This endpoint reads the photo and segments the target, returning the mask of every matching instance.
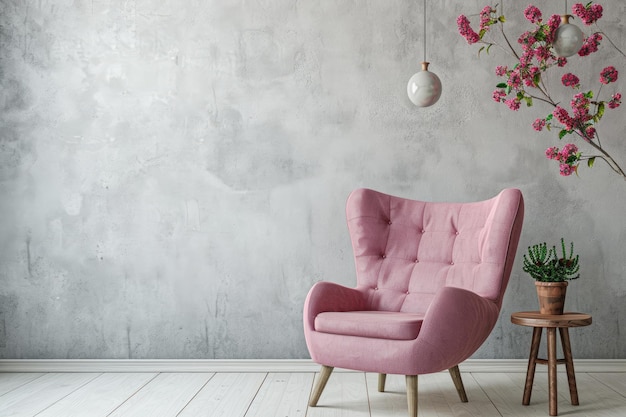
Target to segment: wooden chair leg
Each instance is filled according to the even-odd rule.
[[[556,328],[547,328],[548,362],[549,397],[549,416],[558,416],[558,405],[557,382],[557,368],[556,345]]]
[[[332,372],[334,368],[329,366],[322,365],[322,366],[318,380],[315,386],[313,391],[309,402],[309,406],[314,407],[316,406],[321,395]]]
[[[566,367],[567,374],[570,393],[571,403],[573,405],[579,405],[579,402],[577,390],[575,375],[573,362],[573,358],[571,352],[571,345],[567,326],[564,328],[559,328]]]
[[[418,413],[418,375],[407,375],[406,377],[407,397],[409,417],[417,417]]]
[[[461,401],[464,402],[468,402],[468,400],[464,386],[458,366],[457,365],[449,369],[449,371]]]
[[[378,376],[378,392],[384,392],[385,388],[386,378],[387,375],[382,373],[381,372]]]
[[[531,397],[537,360],[538,360],[538,353],[540,345],[542,332],[542,327],[534,327],[528,364],[527,373],[523,397],[522,404],[525,405],[529,405]]]

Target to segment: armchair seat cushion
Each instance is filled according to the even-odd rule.
[[[323,312],[317,315],[314,323],[315,331],[325,333],[381,339],[404,340],[412,340],[417,338],[423,321],[424,315],[420,314],[397,312],[381,311],[350,311],[348,312]]]

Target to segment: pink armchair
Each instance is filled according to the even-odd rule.
[[[522,193],[516,189],[504,189],[498,196],[482,202],[462,203],[434,203],[404,199],[365,189],[357,189],[349,197],[346,210],[356,267],[357,287],[349,288],[329,282],[318,282],[311,288],[304,306],[304,331],[307,345],[313,360],[323,366],[308,405],[316,406],[334,367],[379,373],[378,390],[383,392],[386,374],[406,375],[409,416],[417,417],[417,376],[448,369],[462,401],[467,401],[458,365],[473,354],[487,338],[496,323],[514,260],[523,221],[524,207]]]

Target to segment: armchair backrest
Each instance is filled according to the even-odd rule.
[[[425,313],[439,288],[446,286],[464,288],[492,301],[500,308],[515,257],[523,219],[524,207],[522,193],[516,189],[505,189],[497,196],[486,201],[466,203],[436,203],[405,199],[388,195],[368,189],[359,189],[352,192],[348,200],[346,210],[349,229],[354,253],[357,277],[357,287],[366,295],[369,309],[376,310]]]

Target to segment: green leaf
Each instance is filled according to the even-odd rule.
[[[605,104],[604,102],[600,102],[598,105],[597,115],[598,119],[601,119],[603,117],[605,110]]]
[[[482,39],[486,32],[486,29],[483,29],[479,31],[478,36],[479,34],[479,39]]]
[[[553,114],[551,113],[545,118],[546,122],[551,121],[553,118]]]
[[[504,15],[500,15],[502,16],[499,16],[498,21],[502,22],[502,23],[506,22],[506,19]]]
[[[547,125],[545,126],[548,131],[551,131],[551,124],[547,123],[549,124],[545,124]]]
[[[507,88],[507,84],[505,83],[499,83],[495,86],[498,88],[503,88],[501,89]]]
[[[486,52],[488,55],[491,48],[493,45],[491,42],[487,47]]]
[[[595,161],[595,157],[591,157],[593,158],[589,158],[587,162],[588,167],[591,168],[593,167]]]
[[[588,92],[584,94],[584,98],[585,97],[589,99],[592,99],[594,95],[593,91],[588,91]]]
[[[478,55],[480,58],[480,54],[485,48],[485,46],[482,46],[478,51]]]
[[[559,139],[561,139],[568,134],[571,133],[571,132],[565,129],[562,129],[559,133]]]
[[[505,92],[507,95],[511,93],[512,88],[511,88],[508,84],[505,89]]]
[[[525,96],[525,102],[526,100],[527,107],[531,107],[533,104],[533,102],[532,97],[527,96],[526,98]]]

